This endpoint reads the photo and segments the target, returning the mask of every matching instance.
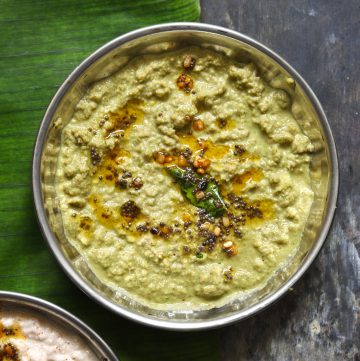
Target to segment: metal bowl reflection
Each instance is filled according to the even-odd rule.
[[[59,89],[49,106],[40,127],[34,153],[33,168],[33,188],[35,205],[42,231],[52,251],[66,273],[82,290],[99,303],[119,314],[144,324],[163,328],[181,330],[202,329],[222,326],[245,318],[263,309],[278,299],[299,279],[314,260],[325,240],[334,214],[338,187],[338,166],[335,146],[329,125],[321,106],[315,95],[300,75],[287,63],[275,53],[249,37],[227,29],[211,25],[192,23],[172,23],[148,27],[123,35],[100,48],[78,66]],[[234,59],[250,59],[256,63],[262,76],[275,88],[284,83],[284,79],[291,77],[296,81],[295,89],[286,89],[292,96],[292,113],[306,134],[316,146],[318,150],[312,157],[310,170],[315,198],[299,250],[293,262],[283,269],[279,270],[265,287],[241,299],[236,299],[221,307],[205,311],[201,310],[183,311],[159,311],[140,304],[120,290],[113,290],[103,284],[89,268],[83,258],[65,238],[61,216],[58,211],[54,183],[55,172],[60,144],[60,133],[72,116],[75,106],[92,83],[108,76],[139,54],[162,53],[190,45],[195,45],[221,52]]]

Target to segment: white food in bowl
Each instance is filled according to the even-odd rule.
[[[4,355],[6,360],[39,361],[94,361],[99,360],[94,354],[79,337],[53,322],[49,322],[39,315],[32,313],[25,313],[18,311],[6,311],[0,313],[0,355]]]

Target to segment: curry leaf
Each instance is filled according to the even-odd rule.
[[[222,215],[226,209],[226,205],[221,196],[217,184],[213,179],[207,177],[201,177],[189,168],[187,169],[183,169],[177,166],[171,166],[166,169],[172,177],[178,182],[185,197],[195,206],[203,209],[207,211],[207,213],[214,217],[218,217]],[[201,192],[205,195],[200,200],[196,196],[197,192]]]

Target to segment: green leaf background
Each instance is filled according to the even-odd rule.
[[[39,231],[32,202],[31,179],[32,151],[38,127],[48,104],[57,89],[74,67],[98,47],[117,36],[131,30],[148,25],[173,21],[199,21],[199,4],[197,0],[91,0],[66,1],[52,0],[0,0],[0,289],[28,293],[53,302],[75,314],[92,327],[108,342],[122,361],[201,360],[211,361],[218,359],[218,340],[217,331],[181,333],[158,330],[136,324],[113,314],[96,304],[86,296],[66,277],[49,251]]]

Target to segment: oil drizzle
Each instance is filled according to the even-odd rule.
[[[107,152],[104,156],[101,162],[94,173],[94,176],[105,184],[111,185],[115,185],[118,178],[119,174],[117,167],[123,163],[125,159],[130,157],[130,152],[117,146],[115,148]]]
[[[18,349],[13,343],[9,342],[0,346],[0,361],[21,361]]]
[[[131,129],[134,125],[138,125],[142,123],[144,118],[144,114],[141,108],[142,101],[136,99],[132,99],[127,102],[124,107],[122,107],[113,112],[109,112],[107,116],[110,126],[107,127],[107,138],[114,136],[115,137],[126,137]]]
[[[0,321],[0,341],[3,341],[9,339],[10,337],[13,338],[23,338],[25,337],[19,324],[16,322],[12,325],[8,327],[4,326]]]
[[[236,128],[236,121],[233,119],[220,118],[216,120],[216,123],[219,128],[225,130],[232,130]]]
[[[233,152],[235,157],[241,162],[243,162],[247,160],[254,161],[259,160],[259,155],[254,153],[249,152],[243,145],[235,145],[235,148]]]
[[[0,347],[0,361],[20,361],[20,357],[19,352],[17,348],[14,344],[10,342],[10,339],[18,338],[19,339],[24,339],[25,337],[22,330],[20,326],[17,322],[14,322],[13,325],[6,327],[0,321],[0,340],[3,344]]]
[[[230,149],[227,145],[215,144],[209,140],[204,140],[196,137],[192,135],[179,135],[179,143],[188,146],[194,153],[203,151],[206,157],[212,160],[219,159],[223,158],[229,151]]]
[[[246,187],[246,184],[250,181],[258,182],[259,181],[264,177],[262,172],[260,169],[254,168],[250,168],[250,169],[241,174],[235,175],[232,181],[232,188],[234,193],[236,194],[240,194],[242,190]]]

